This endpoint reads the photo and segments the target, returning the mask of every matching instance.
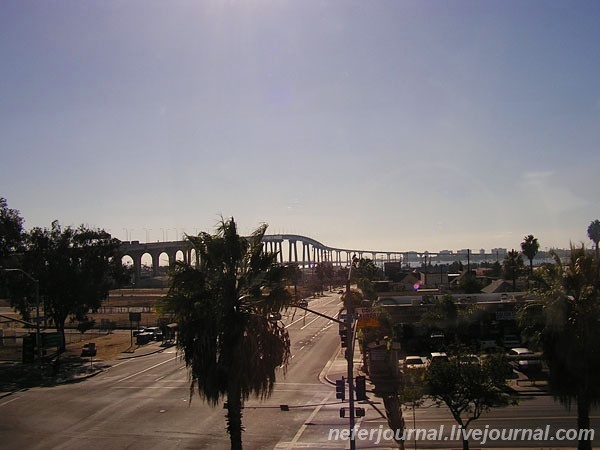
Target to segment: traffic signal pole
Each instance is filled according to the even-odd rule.
[[[355,421],[356,415],[354,405],[354,370],[353,366],[354,344],[354,331],[353,327],[354,315],[350,286],[351,286],[351,279],[352,269],[354,262],[354,258],[350,267],[347,282],[346,281],[345,301],[346,317],[344,321],[331,317],[308,308],[296,305],[297,308],[305,310],[338,323],[345,326],[346,339],[347,343],[346,353],[347,367],[347,377],[349,392],[349,420],[350,442],[350,450],[356,450],[355,433]]]
[[[350,287],[351,271],[351,267],[350,269],[346,286],[346,296],[345,300],[346,314],[346,329],[348,345],[346,349],[347,369],[347,375],[349,391],[349,420],[350,442],[350,450],[356,450],[355,435],[355,429],[354,390],[353,358],[354,350],[353,327],[353,308]]]

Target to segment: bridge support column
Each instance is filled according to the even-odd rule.
[[[169,266],[173,266],[176,262],[176,260],[177,250],[167,253],[168,259],[169,257]]]
[[[293,262],[298,263],[297,244],[297,242],[295,241],[290,240],[289,243],[289,252],[288,259],[291,264]]]
[[[140,281],[141,277],[141,262],[142,254],[136,254],[134,255],[129,255],[131,256],[133,260],[134,272],[134,285],[138,285]]]
[[[153,277],[155,277],[159,275],[159,266],[160,252],[154,252],[150,253],[150,254],[152,258],[152,271]]]
[[[303,251],[302,249],[302,260],[303,268],[310,267],[310,249],[308,244],[304,242],[302,244]],[[307,262],[307,258],[308,256],[308,260]]]

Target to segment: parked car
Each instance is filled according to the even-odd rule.
[[[513,366],[518,370],[522,372],[538,372],[542,370],[542,362],[540,356],[529,349],[521,347],[513,348],[509,351],[509,356],[513,361]]]
[[[140,328],[136,330],[133,330],[132,335],[135,337],[139,335],[140,334],[145,332],[145,328],[143,327]]]
[[[151,334],[151,340],[160,341],[162,341],[163,335],[163,333],[160,327],[146,327],[144,330],[145,333],[147,333]]]
[[[433,366],[438,365],[438,364],[447,362],[449,359],[447,354],[443,352],[434,352],[429,355],[429,367]]]
[[[404,360],[402,365],[404,369],[404,370],[408,370],[422,368],[426,368],[427,366],[427,359],[423,357],[419,356],[407,356]]]

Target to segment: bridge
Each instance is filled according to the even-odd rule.
[[[343,267],[349,266],[354,255],[360,258],[369,258],[375,261],[383,262],[400,261],[410,261],[417,262],[428,255],[437,255],[429,252],[405,252],[336,248],[325,245],[309,237],[292,234],[279,234],[275,235],[264,235],[263,240],[264,250],[277,253],[280,263],[295,263],[302,268],[309,268],[321,262],[330,262],[335,266]],[[132,259],[134,271],[134,282],[138,282],[141,277],[142,259],[145,255],[149,255],[152,261],[152,275],[156,277],[159,273],[159,259],[162,255],[166,255],[169,266],[177,260],[181,260],[187,263],[192,263],[198,259],[191,244],[185,241],[178,241],[147,243],[141,243],[137,241],[122,241],[120,248],[120,254],[122,258],[127,256]],[[297,250],[301,247],[301,253]]]

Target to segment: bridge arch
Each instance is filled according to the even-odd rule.
[[[265,251],[277,252],[279,263],[295,263],[302,268],[309,268],[321,262],[330,262],[335,266],[343,267],[351,264],[353,256],[371,258],[376,262],[393,261],[411,261],[412,257],[422,258],[425,253],[421,252],[409,252],[387,251],[346,248],[338,248],[325,245],[315,239],[305,236],[293,234],[276,234],[263,236],[263,247]],[[197,260],[195,251],[187,241],[178,241],[147,243],[140,243],[136,241],[126,241],[121,243],[120,250],[121,257],[129,256],[133,260],[135,282],[139,281],[141,273],[141,259],[143,254],[148,253],[152,258],[153,273],[158,274],[160,254],[167,253],[170,266],[177,260],[194,264]]]

